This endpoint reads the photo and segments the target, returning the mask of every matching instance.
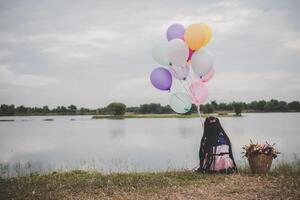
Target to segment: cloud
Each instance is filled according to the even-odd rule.
[[[52,78],[27,74],[17,74],[9,70],[9,67],[4,65],[0,65],[0,83],[3,84],[18,86],[27,87],[39,87],[48,85],[53,84],[55,84],[59,82],[59,80]]]
[[[300,73],[299,41],[300,33],[299,13],[297,9],[300,4],[296,1],[261,1],[257,0],[249,1],[224,0],[212,1],[205,0],[186,3],[179,1],[140,1],[134,0],[127,2],[115,0],[109,1],[39,1],[0,1],[0,41],[1,89],[0,94],[6,103],[23,104],[24,99],[28,102],[39,104],[69,104],[75,101],[79,106],[94,107],[104,105],[110,101],[123,101],[131,105],[136,105],[153,101],[168,104],[170,94],[157,91],[149,84],[148,77],[152,69],[159,66],[151,58],[151,48],[158,42],[166,39],[165,34],[166,28],[173,23],[181,23],[186,26],[195,22],[206,22],[212,27],[213,37],[207,49],[214,54],[215,68],[217,73],[212,82],[208,84],[211,99],[215,99],[219,101],[231,101],[237,99],[241,99],[284,98],[288,100],[297,99],[295,95],[299,90],[295,76]],[[41,87],[52,92],[48,94],[41,90],[31,90],[26,93],[21,92],[15,93],[15,88],[23,85],[27,87]],[[286,89],[284,95],[274,89],[274,84]],[[175,89],[182,90],[179,82],[174,81]],[[270,80],[264,77],[278,77]],[[51,88],[54,83],[58,86]],[[69,96],[64,95],[68,90]]]
[[[133,78],[121,81],[115,83],[108,95],[108,99],[111,101],[120,101],[126,103],[130,105],[138,105],[143,103],[144,102],[159,102],[163,96],[167,99],[169,95],[168,92],[159,91],[157,90],[152,86],[148,77],[139,77],[137,78]]]
[[[269,100],[273,98],[284,100],[290,100],[297,99],[300,92],[300,82],[299,78],[300,73],[292,74],[284,72],[279,73],[275,72],[276,73],[230,73],[216,74],[214,78],[207,85],[210,91],[209,98],[210,100],[227,101],[244,101],[249,102],[254,100],[263,99]]]
[[[284,43],[286,47],[291,49],[294,50],[300,50],[300,39],[298,38],[291,38],[287,41],[286,39],[284,42]]]

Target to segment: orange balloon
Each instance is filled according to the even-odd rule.
[[[197,24],[193,24],[187,27],[187,28],[184,34],[184,39],[190,49],[195,50],[197,50],[203,46],[206,38],[207,32],[206,34],[205,29],[202,24],[198,23]]]
[[[206,24],[202,23],[202,26],[206,34],[206,35],[203,45],[204,46],[209,43],[210,39],[211,41],[212,33],[211,28]]]

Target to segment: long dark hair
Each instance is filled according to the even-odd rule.
[[[203,136],[201,140],[199,154],[200,164],[199,171],[205,172],[209,172],[212,164],[215,164],[214,159],[215,159],[216,149],[215,147],[218,145],[218,138],[221,132],[223,135],[227,145],[229,145],[229,156],[232,160],[234,165],[235,171],[236,169],[236,165],[233,157],[231,143],[228,136],[227,135],[222,127],[218,118],[211,116],[206,118],[204,125],[204,129]]]

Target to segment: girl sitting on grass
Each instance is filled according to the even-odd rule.
[[[201,140],[199,155],[200,161],[200,166],[196,172],[211,173],[230,173],[237,172],[236,164],[233,157],[231,145],[230,141],[227,135],[220,124],[219,119],[211,116],[206,119],[204,125],[204,131],[203,136]]]

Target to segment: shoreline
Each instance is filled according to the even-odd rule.
[[[113,115],[108,115],[92,113],[73,114],[71,113],[60,114],[56,113],[48,113],[44,114],[40,113],[41,114],[26,114],[6,115],[0,115],[0,118],[7,117],[14,117],[41,116],[88,116],[115,116]],[[161,118],[166,118],[163,116],[188,116],[186,117],[181,117],[184,118],[191,118],[198,116],[198,113],[186,114],[178,114],[174,113],[166,114],[136,114],[129,113],[125,114],[126,118],[135,118],[132,116],[136,116],[136,118],[143,118],[139,116],[152,116],[150,115],[157,116],[161,116]],[[236,116],[234,112],[230,111],[231,112],[221,111],[215,111],[217,112],[209,113],[204,113],[206,114],[201,113],[201,116],[215,115],[220,117],[225,116]],[[254,114],[258,113],[256,114],[277,113],[300,113],[296,111],[278,112],[268,112],[248,111],[244,111],[240,114],[243,116],[243,114],[250,114],[248,113]]]
[[[45,121],[50,121],[54,120],[50,117],[66,116],[91,116],[91,119],[127,119],[158,118],[181,118],[185,119],[194,118],[199,118],[199,117],[198,113],[186,114],[175,114],[177,113],[169,114],[139,114],[127,113],[124,115],[113,115],[91,114],[55,114],[33,115],[10,115],[6,116],[2,115],[0,117],[0,122],[10,122],[15,121],[14,119],[10,119],[10,117],[49,117],[51,118],[45,118],[44,122]],[[225,117],[245,117],[244,113],[245,114],[267,114],[273,113],[271,114],[282,113],[299,113],[297,112],[244,112],[240,114],[242,115],[237,115],[233,112],[215,112],[213,113],[208,113],[210,114],[205,113],[201,113],[201,118],[205,118],[209,116],[213,116],[222,118]],[[77,120],[72,118],[71,120]]]
[[[179,114],[128,114],[117,116],[119,115],[94,115],[93,114],[92,119],[119,119],[138,118],[188,118],[199,118],[199,116],[200,115],[192,113],[194,114],[183,115]],[[217,113],[213,113],[209,114],[201,114],[201,117],[205,118],[211,115],[221,117],[242,117],[243,115],[238,116],[232,113],[229,113],[225,115],[220,115]]]
[[[13,115],[5,116],[1,115],[0,118],[0,122],[12,122],[16,120],[11,118],[12,117],[49,117],[44,119],[44,121],[53,121],[54,119],[50,117],[70,116],[68,117],[77,116],[91,116],[90,120],[91,119],[120,119],[141,118],[139,119],[146,118],[181,118],[185,119],[194,118],[199,118],[199,116],[197,113],[187,114],[175,114],[177,113],[169,114],[137,114],[127,113],[124,115],[117,115],[89,114],[55,114],[33,115]],[[213,113],[205,114],[201,113],[201,118],[205,118],[209,116],[213,116],[221,118],[228,117],[244,117],[248,114],[271,114],[292,113],[300,113],[298,112],[244,112],[240,114],[242,115],[237,115],[233,112],[215,112],[217,113]],[[71,118],[71,120],[77,120],[72,118]]]

